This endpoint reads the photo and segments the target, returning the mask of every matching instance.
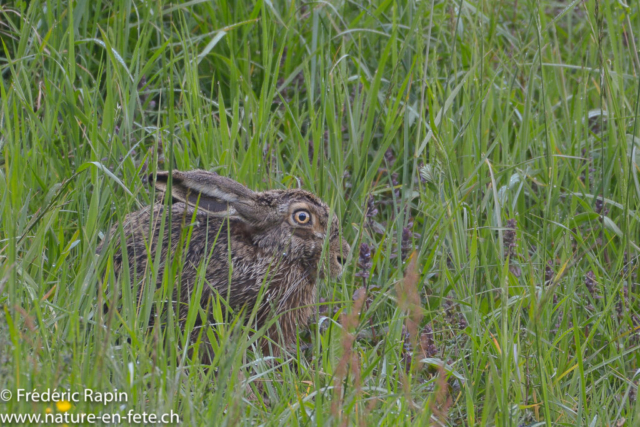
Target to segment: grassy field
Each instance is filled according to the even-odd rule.
[[[33,0],[0,2],[0,389],[12,390],[14,398],[0,405],[0,413],[178,413],[184,425],[363,425],[640,426],[637,392],[640,375],[640,290],[637,259],[640,253],[639,86],[640,7],[638,2],[579,0],[270,1]],[[214,170],[257,190],[301,187],[319,194],[340,215],[343,235],[353,248],[342,279],[321,281],[315,317],[292,351],[275,358],[252,351],[256,336],[233,317],[227,325],[207,331],[220,339],[213,369],[190,357],[188,337],[168,311],[162,328],[147,329],[149,305],[162,303],[161,291],[140,307],[127,281],[114,279],[110,251],[94,253],[112,225],[155,198],[146,176],[170,168]],[[52,389],[126,392],[128,402],[55,404],[17,401],[17,390]],[[120,309],[103,313],[105,300]]]

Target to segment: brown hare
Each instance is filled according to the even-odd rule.
[[[171,224],[165,217],[164,234],[160,237],[162,217],[166,210],[163,204],[156,204],[126,215],[123,225],[132,286],[144,277],[148,254],[155,258],[157,245],[161,245],[161,261],[163,265],[170,250],[172,255],[182,252],[182,270],[174,297],[177,315],[181,322],[185,319],[197,279],[198,267],[203,263],[205,281],[200,299],[201,308],[206,308],[216,290],[235,312],[243,309],[250,314],[262,292],[253,327],[261,328],[272,314],[278,316],[277,324],[270,327],[266,335],[284,346],[295,342],[296,330],[304,327],[313,311],[312,307],[315,302],[317,276],[323,277],[327,263],[330,276],[336,277],[340,275],[350,249],[349,245],[340,238],[338,218],[330,215],[329,207],[312,193],[300,189],[278,190],[255,192],[229,178],[201,170],[182,172],[174,170],[172,174],[171,195],[176,202],[171,207]],[[158,172],[155,183],[157,190],[167,192],[169,172]],[[117,244],[114,262],[116,273],[120,272],[122,265],[121,245]],[[322,260],[323,243],[328,237],[328,262]],[[190,226],[192,233],[188,247],[184,238]],[[262,340],[263,351],[268,351],[268,340]],[[156,287],[162,284],[162,274],[158,275]],[[207,354],[211,349],[206,349],[204,358],[210,360]],[[113,237],[118,235],[115,228],[111,232]],[[200,332],[195,328],[193,339]],[[159,271],[165,271],[162,264]]]

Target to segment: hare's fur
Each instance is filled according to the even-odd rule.
[[[154,259],[158,245],[161,245],[160,272],[165,271],[164,263],[170,253],[172,259],[178,255],[183,262],[179,274],[176,278],[175,309],[180,321],[184,321],[197,283],[198,267],[202,265],[205,281],[199,303],[203,309],[210,306],[215,289],[234,311],[246,310],[249,314],[254,308],[262,291],[253,327],[261,328],[272,314],[277,316],[277,322],[270,327],[266,334],[273,340],[284,345],[294,343],[296,331],[307,325],[315,301],[317,275],[323,276],[326,263],[332,277],[339,276],[350,249],[348,244],[340,238],[337,216],[330,217],[329,207],[313,194],[300,189],[254,192],[230,179],[209,172],[197,170],[186,172],[172,171],[171,197],[179,202],[170,206],[170,219],[163,204],[153,205],[127,215],[122,225],[126,240],[125,244],[132,286],[139,283],[142,290],[149,255]],[[155,187],[165,192],[169,184],[169,173],[158,172]],[[113,259],[116,272],[121,272],[123,258],[120,244]],[[327,262],[321,260],[324,241],[328,238]],[[311,215],[307,223],[297,223],[296,218],[306,219],[305,212]],[[163,276],[159,273],[156,286],[161,286]],[[190,230],[191,236],[187,246],[186,237]],[[118,236],[115,227],[111,236]],[[264,340],[262,350],[268,349]],[[165,231],[161,234],[163,219]]]

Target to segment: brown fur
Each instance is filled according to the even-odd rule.
[[[305,326],[312,311],[316,290],[316,278],[325,274],[321,257],[324,240],[328,237],[328,260],[330,276],[339,276],[351,247],[340,238],[337,216],[329,219],[329,207],[313,194],[303,190],[273,190],[257,193],[228,178],[204,171],[197,170],[188,172],[173,171],[172,196],[180,202],[171,205],[171,224],[167,221],[166,208],[160,203],[127,215],[123,224],[132,285],[140,282],[147,267],[147,254],[155,256],[157,245],[161,245],[161,272],[170,249],[172,257],[178,253],[182,235],[182,245],[191,226],[192,234],[188,247],[182,247],[184,262],[180,279],[180,293],[176,292],[173,301],[179,301],[179,307],[176,311],[181,322],[186,318],[193,290],[196,283],[198,266],[204,261],[205,279],[200,304],[204,309],[210,301],[215,289],[236,312],[244,308],[250,313],[254,308],[260,292],[264,287],[261,303],[257,310],[256,327],[261,328],[272,314],[278,315],[277,325],[272,326],[267,333],[270,338],[284,345],[294,342],[296,330]],[[156,187],[161,191],[166,191],[169,179],[168,172],[157,172]],[[297,224],[293,214],[301,210],[311,213],[309,224]],[[114,258],[116,273],[122,269],[122,254],[118,248]],[[161,240],[160,231],[163,215],[165,219],[165,231]],[[161,286],[162,277],[160,273],[155,286]],[[229,260],[231,260],[231,280],[229,284]],[[264,340],[263,351],[268,348]],[[112,235],[117,235],[114,227]]]

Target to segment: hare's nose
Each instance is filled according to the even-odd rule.
[[[339,263],[343,266],[345,265],[347,260],[346,257],[343,257],[339,255],[336,256],[338,263]]]

